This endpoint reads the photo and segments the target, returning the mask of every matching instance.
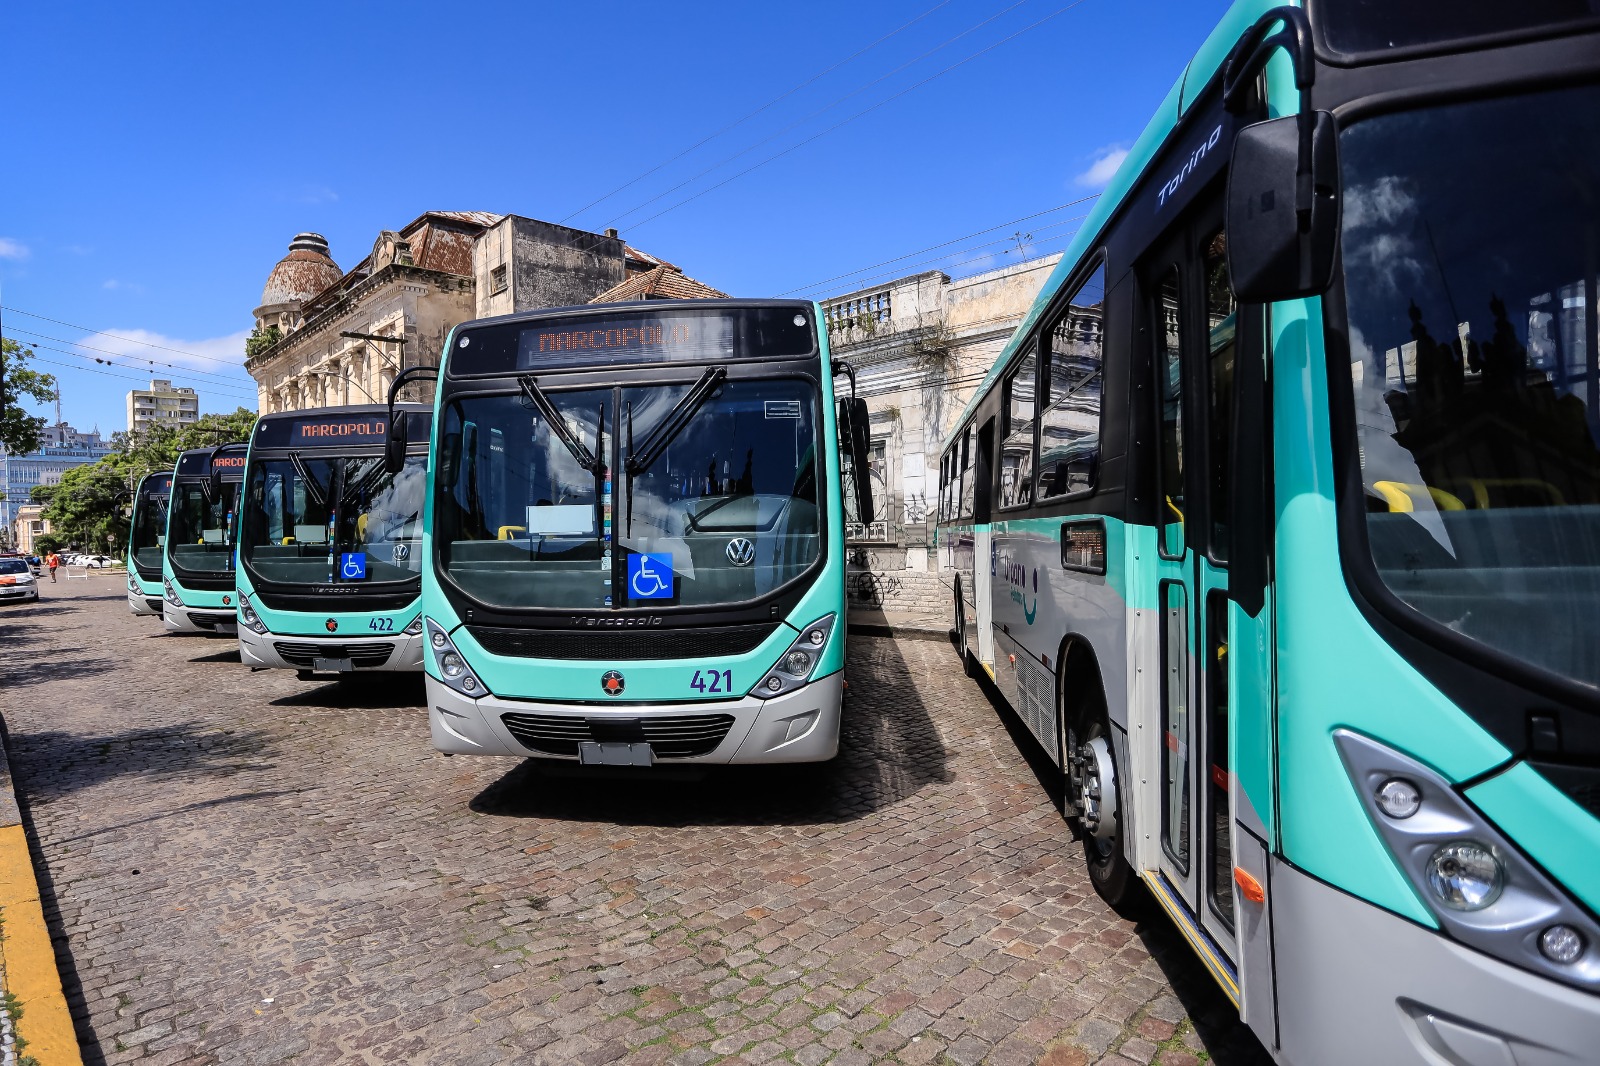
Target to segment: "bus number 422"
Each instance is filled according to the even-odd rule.
[[[696,669],[689,684],[690,688],[702,693],[733,693],[731,670],[716,670],[704,671]]]

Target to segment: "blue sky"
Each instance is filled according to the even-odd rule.
[[[615,224],[633,244],[732,294],[824,296],[926,268],[964,275],[1062,247],[1089,205],[1064,206],[1096,191],[1227,6],[1222,0],[1137,4],[1108,0],[901,0],[873,3],[354,4],[9,5],[0,18],[9,56],[4,109],[8,163],[0,177],[0,267],[6,336],[32,344],[63,384],[63,417],[81,428],[124,429],[124,393],[141,379],[164,375],[201,390],[203,411],[255,405],[241,350],[268,271],[300,229],[325,233],[342,268],[361,260],[382,228],[397,228],[427,209],[507,211],[596,230]],[[908,254],[990,228],[938,251]]]

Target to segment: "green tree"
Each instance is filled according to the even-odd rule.
[[[55,534],[41,534],[33,539],[33,554],[43,557],[60,549],[65,544]]]
[[[31,452],[38,449],[41,431],[47,422],[46,417],[29,415],[20,405],[21,398],[26,397],[38,403],[50,403],[56,396],[56,383],[53,376],[30,369],[26,364],[34,355],[33,351],[8,338],[0,341],[0,444],[15,454]]]

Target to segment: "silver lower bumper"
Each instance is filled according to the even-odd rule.
[[[237,632],[237,618],[229,609],[177,607],[167,601],[163,610],[163,618],[166,631],[170,633],[185,634],[221,635],[232,636]],[[214,619],[215,624],[202,624],[202,620],[209,623]]]
[[[245,665],[253,667],[304,670],[309,667],[286,661],[274,646],[278,643],[290,643],[342,650],[353,644],[365,642],[370,638],[344,639],[270,633],[258,634],[248,628],[237,627],[241,658]],[[423,641],[421,635],[385,634],[381,639],[371,638],[371,643],[391,643],[395,648],[381,665],[356,667],[362,673],[382,671],[416,672],[422,669]]]
[[[1328,886],[1283,863],[1274,864],[1271,883],[1282,1062],[1303,1066],[1363,1063],[1444,1066],[1572,1066],[1596,1062],[1600,1040],[1600,998],[1505,964]]]
[[[827,761],[838,753],[843,676],[840,671],[787,694],[766,701],[747,696],[737,701],[624,706],[553,703],[486,696],[472,701],[429,676],[426,680],[430,725],[434,747],[449,753],[554,758],[561,756],[530,750],[513,737],[501,717],[513,713],[582,719],[639,719],[685,715],[730,714],[735,720],[723,740],[709,754],[661,762],[691,764],[799,763]]]
[[[148,617],[161,615],[163,611],[159,605],[161,601],[157,599],[158,606],[152,607],[150,603],[151,597],[146,597],[143,593],[130,590],[128,594],[128,605],[131,613],[137,616]]]

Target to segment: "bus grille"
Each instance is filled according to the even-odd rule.
[[[706,755],[714,751],[727,735],[735,721],[733,715],[664,715],[640,718],[589,718],[513,713],[506,713],[501,718],[509,732],[528,749],[548,755],[577,757],[580,742],[648,742],[657,759],[687,758]]]
[[[742,626],[689,629],[660,629],[612,632],[591,630],[563,631],[559,632],[467,626],[467,630],[487,652],[503,656],[568,660],[576,659],[610,661],[732,656],[745,654],[760,646],[775,629],[775,625],[747,625]]]
[[[296,667],[307,669],[313,668],[315,659],[349,659],[354,668],[374,668],[384,666],[394,649],[394,644],[388,642],[340,644],[318,644],[279,641],[274,643],[275,650],[287,662]]]

